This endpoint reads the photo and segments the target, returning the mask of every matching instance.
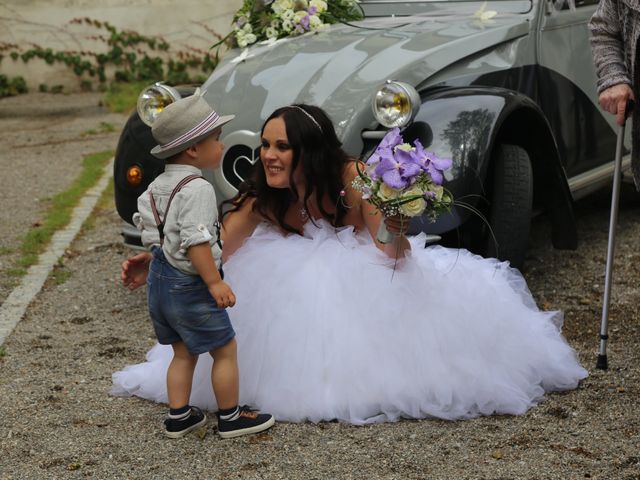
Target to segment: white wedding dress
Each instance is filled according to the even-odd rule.
[[[493,414],[522,414],[542,399],[545,391],[573,389],[588,375],[561,334],[562,313],[539,311],[520,273],[495,259],[484,259],[466,251],[433,246],[424,249],[424,236],[413,237],[411,255],[395,264],[374,247],[368,233],[355,234],[351,227],[336,230],[323,220],[305,225],[305,235],[283,235],[269,224],[261,224],[225,266],[225,276],[239,300],[229,313],[237,335],[240,373],[240,404],[249,404],[286,422],[337,420],[358,424],[426,417],[460,419]],[[156,345],[147,354],[147,362],[129,366],[113,375],[114,395],[134,395],[159,402],[166,402],[165,372],[172,356],[171,346]],[[191,403],[211,411],[217,410],[210,381],[211,357],[206,354],[201,356],[195,374]]]

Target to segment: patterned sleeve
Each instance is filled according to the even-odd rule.
[[[216,240],[214,225],[217,219],[217,207],[215,193],[213,186],[204,180],[193,182],[194,184],[189,190],[189,194],[184,196],[181,200],[181,206],[178,216],[178,220],[180,227],[180,251],[185,254],[188,248],[192,246],[207,242],[211,244]]]
[[[624,47],[624,42],[621,31],[621,23],[618,0],[600,0],[599,5],[589,23],[589,27],[591,34],[591,44],[597,76],[598,93],[612,86],[625,83],[631,85],[631,81],[628,69],[625,62]]]

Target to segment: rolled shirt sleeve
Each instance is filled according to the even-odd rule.
[[[190,194],[182,197],[177,221],[180,226],[180,252],[185,255],[189,247],[204,243],[208,243],[213,246],[217,240],[217,236],[215,226],[217,220],[216,203],[216,198],[213,186],[207,182],[199,182]]]

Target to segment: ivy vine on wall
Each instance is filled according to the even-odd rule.
[[[117,82],[150,81],[162,80],[171,85],[190,83],[202,83],[218,63],[217,53],[211,54],[207,51],[190,47],[186,50],[173,50],[168,42],[159,36],[145,36],[133,31],[119,30],[108,22],[84,17],[71,20],[70,25],[83,25],[96,29],[97,33],[87,39],[103,43],[107,46],[103,51],[73,50],[60,51],[31,44],[29,48],[9,43],[0,43],[0,62],[9,60],[28,62],[35,58],[43,60],[47,65],[64,64],[78,76],[85,90],[90,83],[104,84],[111,79]],[[0,74],[0,96],[14,95],[26,92],[26,83],[22,77],[9,78]],[[217,38],[222,39],[221,35],[207,29],[210,34]]]

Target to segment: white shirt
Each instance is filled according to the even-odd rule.
[[[138,199],[138,213],[133,214],[133,222],[140,231],[143,245],[148,248],[154,245],[161,245],[155,218],[151,206],[149,191],[152,194],[161,220],[164,220],[164,243],[162,247],[168,262],[174,267],[185,273],[198,275],[186,253],[191,246],[209,242],[216,266],[220,269],[222,251],[217,242],[217,222],[218,218],[215,191],[212,185],[204,179],[195,179],[185,185],[174,197],[171,203],[168,214],[165,218],[168,201],[172,191],[183,178],[193,174],[202,175],[201,170],[191,165],[167,164],[164,172],[155,179]]]

